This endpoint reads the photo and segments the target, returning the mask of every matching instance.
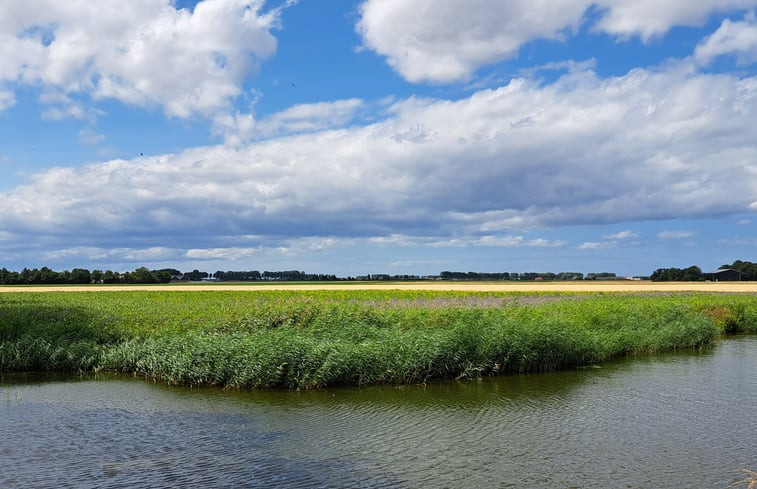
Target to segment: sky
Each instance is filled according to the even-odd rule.
[[[98,0],[0,0],[0,268],[80,268],[125,271],[140,267],[215,270],[295,270],[351,276],[370,274],[436,274],[442,271],[611,273],[647,276],[657,268],[699,266],[706,272],[737,260],[757,261],[757,0],[352,0],[330,1],[306,0]]]

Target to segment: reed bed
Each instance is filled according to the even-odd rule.
[[[421,383],[436,379],[461,379],[500,374],[550,371],[596,364],[619,356],[708,347],[721,334],[757,331],[757,296],[749,294],[652,293],[646,294],[490,293],[422,291],[339,290],[317,291],[154,291],[15,293],[0,294],[0,371],[118,371],[179,384],[223,386],[233,388],[310,388],[381,383]]]

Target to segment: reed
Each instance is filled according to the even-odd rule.
[[[303,388],[381,383],[420,383],[435,379],[461,379],[498,374],[547,371],[596,364],[618,356],[646,354],[669,350],[707,347],[722,333],[757,331],[757,297],[748,295],[686,294],[627,295],[609,294],[520,294],[407,291],[207,291],[177,292],[160,290],[132,292],[64,292],[0,295],[0,371],[48,370],[115,371],[133,373],[173,383],[248,388],[272,387]]]

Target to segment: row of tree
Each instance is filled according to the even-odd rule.
[[[670,268],[660,268],[656,270],[651,274],[650,279],[653,281],[700,281],[704,279],[701,269],[697,266],[691,266],[685,269],[672,267]]]
[[[44,284],[48,285],[61,284],[88,284],[92,283],[111,284],[121,284],[166,283],[171,281],[172,277],[171,272],[164,270],[150,270],[142,266],[131,272],[116,272],[109,270],[89,270],[81,268],[57,272],[47,267],[29,269],[25,268],[19,272],[15,271],[10,271],[5,268],[0,269],[0,285],[27,285]]]
[[[137,284],[166,283],[173,280],[188,281],[212,280],[219,281],[327,281],[352,280],[352,277],[340,278],[333,274],[311,274],[296,270],[280,271],[217,271],[211,274],[197,270],[185,273],[171,268],[156,270],[140,267],[131,272],[116,272],[109,270],[90,270],[79,268],[58,272],[46,267],[29,269],[25,267],[21,272],[10,271],[5,268],[0,269],[0,285],[51,284]],[[510,272],[499,272],[495,273],[442,271],[439,276],[442,280],[483,280],[490,281],[513,280],[544,280],[557,281],[580,280],[612,280],[620,278],[614,273],[589,273],[585,275],[579,272],[542,273],[528,272],[524,273]],[[686,268],[660,268],[654,271],[650,277],[652,281],[704,281],[707,277],[697,265]],[[757,264],[747,261],[737,260],[730,264],[721,265],[720,269],[733,269],[742,273],[741,280],[757,280]],[[356,277],[361,280],[389,280],[396,281],[429,278],[415,275],[402,275],[374,274]]]
[[[242,282],[247,281],[327,281],[356,280],[352,277],[338,277],[333,274],[312,274],[297,270],[279,271],[217,271],[213,274],[197,270],[184,273],[176,269],[170,268],[151,270],[143,266],[130,272],[116,272],[109,270],[90,270],[78,268],[58,272],[46,267],[32,269],[26,268],[19,272],[10,271],[5,268],[0,269],[0,285],[69,284],[138,284],[167,283],[173,281],[201,281],[205,280]],[[438,278],[445,280],[495,281],[500,280],[589,280],[618,279],[614,273],[590,273],[585,275],[579,272],[543,273],[521,273],[513,272],[495,273],[442,271]],[[384,281],[408,281],[435,278],[415,275],[373,274],[355,277],[359,280]]]
[[[700,281],[708,279],[709,274],[703,273],[699,266],[691,266],[687,268],[660,268],[654,271],[650,277],[652,281]],[[730,264],[725,264],[719,267],[719,270],[724,270],[731,269],[741,272],[741,280],[748,280],[752,281],[757,280],[757,263],[753,263],[748,261],[737,260]]]
[[[582,280],[609,280],[618,279],[615,273],[601,272],[603,273],[589,273],[585,275],[579,272],[564,272],[556,273],[548,272],[542,273],[528,272],[524,273],[510,272],[493,273],[471,272],[460,272],[442,271],[439,277],[444,280],[481,280],[490,281],[525,280],[525,281],[534,280],[567,281]]]
[[[213,274],[213,278],[218,281],[332,281],[343,280],[332,274],[309,274],[302,271],[293,270],[287,271],[267,271],[261,272],[255,270],[251,271],[217,271]]]

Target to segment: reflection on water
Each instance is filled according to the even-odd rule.
[[[723,488],[741,478],[740,468],[757,466],[757,336],[730,338],[706,353],[669,355],[619,362],[601,368],[550,374],[514,376],[465,383],[298,392],[266,391],[244,392],[170,387],[136,379],[112,378],[82,379],[6,375],[0,381],[0,487],[362,487],[399,488],[438,487],[591,488]]]

